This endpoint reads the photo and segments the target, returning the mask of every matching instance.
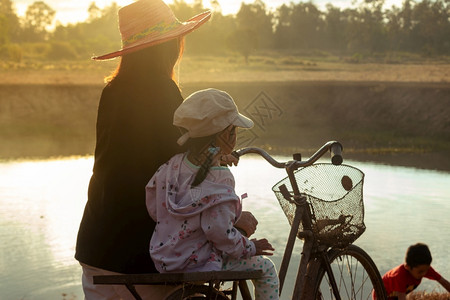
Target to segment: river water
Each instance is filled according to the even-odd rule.
[[[77,261],[73,259],[77,231],[84,207],[93,161],[93,157],[72,157],[67,158],[33,161],[0,162],[0,300],[37,299],[83,299],[80,276],[81,272]],[[345,162],[360,169],[366,174],[364,190],[366,232],[354,243],[365,249],[375,261],[381,273],[403,262],[407,246],[417,242],[428,243],[433,255],[433,267],[445,277],[450,280],[450,272],[448,268],[450,237],[450,172],[445,172],[350,161]],[[258,156],[246,156],[241,159],[239,167],[233,169],[236,179],[237,194],[247,193],[249,197],[243,200],[244,209],[252,211],[259,221],[256,237],[267,237],[277,249],[273,259],[279,267],[289,229],[289,225],[271,190],[272,185],[284,177],[284,170],[275,169]],[[289,299],[298,264],[301,242],[298,241],[281,299]],[[418,290],[443,291],[437,283],[424,279]]]

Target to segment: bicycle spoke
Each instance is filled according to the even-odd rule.
[[[347,271],[349,275],[349,279],[350,281],[349,283],[351,287],[349,292],[346,295],[351,294],[351,297],[348,298],[353,299],[355,299],[354,285],[354,275],[352,265],[353,267],[352,258],[353,257],[345,256],[345,260],[347,261],[346,268],[347,266]]]
[[[355,246],[351,246],[349,250],[333,250],[334,256],[332,254],[330,258],[332,271],[336,281],[339,295],[341,299],[362,300],[368,300],[372,299],[372,291],[374,288],[378,291],[383,288],[382,282],[376,267],[366,253],[361,249]],[[315,295],[316,299],[323,299],[332,300],[336,299],[327,274],[324,268],[319,272],[318,279],[321,283],[316,283]]]

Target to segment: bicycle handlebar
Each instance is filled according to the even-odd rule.
[[[343,148],[341,144],[338,142],[333,141],[330,147],[331,156],[331,160],[333,165],[341,165],[343,161],[342,152]]]
[[[327,152],[330,151],[331,153],[331,162],[335,165],[339,165],[343,162],[342,153],[341,155],[343,147],[339,142],[335,141],[330,141],[326,143],[319,149],[308,159],[304,161],[300,160],[295,160],[284,162],[280,162],[276,160],[264,150],[260,148],[254,147],[248,147],[233,151],[232,155],[238,158],[243,155],[251,153],[260,155],[273,166],[277,168],[288,168],[297,169],[301,167],[309,166],[316,162],[320,158]]]

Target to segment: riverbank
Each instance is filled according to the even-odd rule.
[[[231,82],[193,82],[182,85],[184,97],[198,89],[213,87],[228,91],[236,100],[241,111],[253,119],[256,125],[252,130],[241,132],[238,143],[240,147],[252,145],[262,147],[271,153],[286,154],[296,151],[308,156],[327,140],[337,140],[343,143],[346,157],[351,159],[450,171],[450,161],[447,156],[450,146],[450,87],[449,83],[425,82],[335,81]],[[37,158],[78,155],[92,155],[94,148],[96,111],[103,84],[54,84],[0,84],[0,138],[2,145],[0,152],[0,159]]]

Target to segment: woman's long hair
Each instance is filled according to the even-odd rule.
[[[174,68],[177,62],[181,59],[184,49],[184,37],[173,39],[158,45],[151,46],[138,51],[123,55],[120,59],[120,62],[115,70],[109,76],[104,79],[107,83],[118,77],[129,77],[143,75],[147,73],[166,75],[176,82]]]

